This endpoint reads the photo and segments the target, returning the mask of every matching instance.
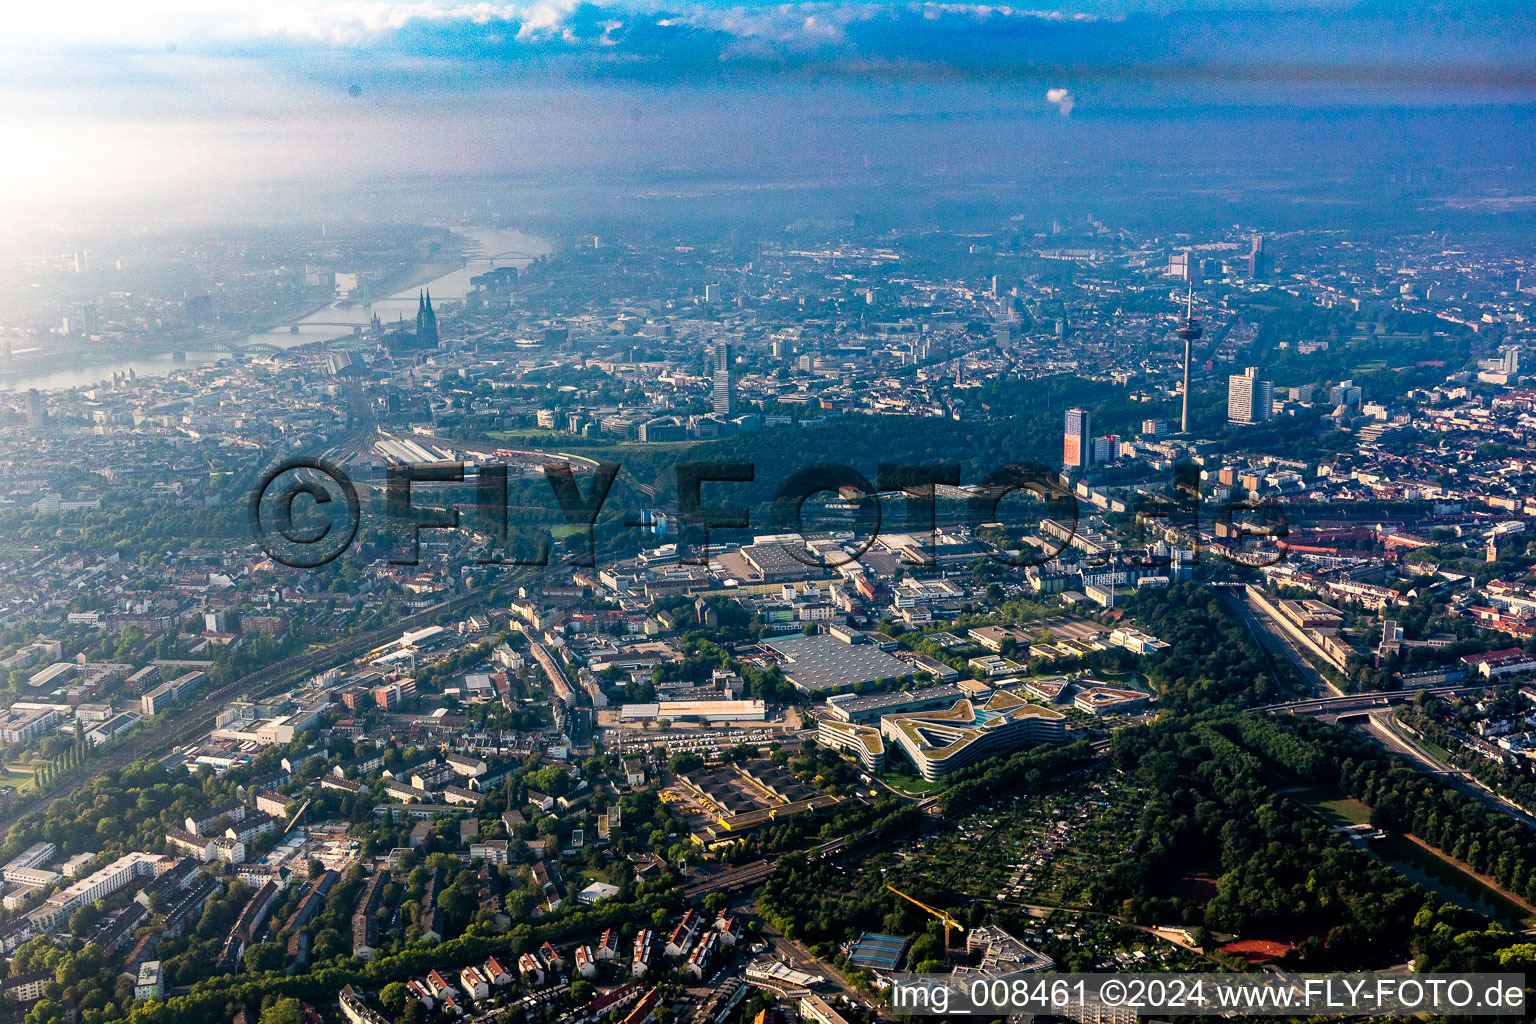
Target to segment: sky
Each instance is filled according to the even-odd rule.
[[[11,5],[0,42],[0,121],[12,158],[0,163],[0,217],[48,222],[110,215],[151,217],[190,207],[278,217],[305,215],[317,194],[354,193],[421,176],[482,176],[553,188],[575,181],[856,179],[907,174],[977,177],[1014,165],[1047,175],[1097,160],[1101,169],[1155,148],[1286,154],[1345,145],[1401,161],[1424,149],[1491,146],[1495,158],[1529,170],[1518,126],[1536,88],[1536,18],[1528,4],[1495,0],[1444,3],[1158,0],[1091,0],[1055,7],[838,0],[804,3],[332,0],[235,3],[230,0],[63,0]]]

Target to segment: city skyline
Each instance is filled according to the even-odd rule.
[[[1536,338],[1536,12],[1515,0],[1085,0],[1045,9],[921,0],[144,0],[9,11],[0,69],[0,641],[0,1017],[21,1024],[893,1024],[912,1018],[1131,1024],[1138,1016],[1331,1019],[1401,1010],[1428,1021],[1521,1012],[1536,989]]]

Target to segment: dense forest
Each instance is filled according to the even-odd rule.
[[[1517,824],[1405,766],[1345,729],[1306,721],[1218,711],[1123,730],[1115,735],[1111,761],[1152,790],[1135,841],[1104,881],[1095,884],[1095,901],[1143,924],[1176,920],[1212,931],[1272,937],[1296,943],[1286,961],[1305,969],[1343,969],[1409,960],[1423,970],[1469,970],[1525,964],[1536,950],[1502,926],[1425,891],[1385,864],[1331,832],[1328,824],[1286,793],[1300,786],[1335,786],[1371,806],[1373,825],[1413,831],[1427,842],[1484,868],[1497,868],[1500,857],[1510,858],[1506,877],[1515,882],[1513,864],[1530,862],[1531,836]],[[1218,891],[1207,903],[1184,895],[1184,882],[1197,876],[1214,877]]]
[[[1287,672],[1286,683],[1290,681],[1288,666],[1271,666],[1266,663],[1244,626],[1223,607],[1221,592],[1197,582],[1189,581],[1175,585],[1162,592],[1139,592],[1126,599],[1121,607],[1145,629],[1170,643],[1170,648],[1145,668],[1148,680],[1160,697],[1160,705],[1174,711],[1199,710],[1219,705],[1250,706],[1273,703],[1280,695],[1275,672]]]

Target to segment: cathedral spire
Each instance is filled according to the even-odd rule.
[[[434,348],[438,345],[439,337],[435,313],[432,309],[429,290],[422,289],[419,293],[419,301],[417,319],[416,343],[423,347]]]

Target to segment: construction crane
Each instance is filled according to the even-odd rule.
[[[945,946],[946,952],[950,947],[949,937],[951,928],[962,932],[965,928],[946,911],[933,908],[888,884],[886,888],[892,892],[914,904],[943,922],[945,930]]]

